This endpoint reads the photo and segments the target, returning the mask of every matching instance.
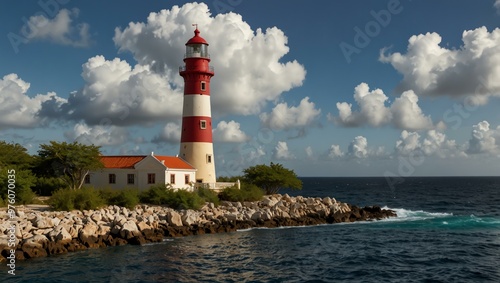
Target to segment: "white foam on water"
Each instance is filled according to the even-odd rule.
[[[446,213],[428,212],[421,210],[409,210],[402,208],[389,208],[386,206],[381,209],[386,209],[393,210],[397,215],[397,217],[389,218],[382,221],[412,221],[429,219],[438,218],[450,217],[453,216],[453,213]],[[448,223],[443,223],[446,224]]]

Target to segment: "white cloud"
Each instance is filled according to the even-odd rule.
[[[467,152],[469,154],[483,154],[481,153],[490,154],[499,154],[500,134],[500,125],[495,129],[490,129],[490,125],[487,121],[483,121],[473,126],[472,136],[468,143]]]
[[[83,120],[90,125],[115,125],[119,126],[136,125],[149,125],[155,122],[177,121],[181,115],[182,109],[182,94],[180,90],[171,88],[167,78],[151,71],[148,66],[137,65],[133,68],[126,62],[117,58],[108,61],[102,56],[96,56],[89,59],[83,66],[82,78],[86,81],[83,89],[70,94],[68,101],[59,108],[57,113],[53,110],[43,109],[41,114],[48,116],[59,116],[78,121]]]
[[[248,140],[249,138],[240,128],[240,124],[234,121],[227,122],[221,121],[213,131],[213,137],[214,141],[221,142],[243,142]]]
[[[305,148],[305,151],[308,158],[312,158],[313,156],[313,150],[311,146],[309,146]]]
[[[500,55],[500,27],[489,33],[486,27],[481,27],[474,30],[467,30],[463,32],[462,37],[463,44],[460,48],[448,49],[440,46],[442,39],[438,33],[431,33],[415,35],[410,38],[406,54],[394,53],[384,54],[386,49],[381,50],[380,61],[389,63],[404,76],[399,88],[400,91],[413,89],[420,95],[438,96],[443,95],[455,96],[471,95],[475,104],[485,104],[490,96],[496,97],[500,96]]]
[[[128,139],[129,134],[127,130],[123,128],[119,127],[111,126],[89,126],[84,123],[76,123],[72,131],[65,132],[65,137],[73,141],[77,141],[84,144],[92,144],[102,146],[114,146],[124,144]]]
[[[339,158],[339,157],[343,157],[345,155],[341,150],[339,145],[331,145],[331,146],[328,152],[328,157],[332,159]]]
[[[289,151],[287,143],[282,141],[280,141],[277,143],[277,147],[276,145],[274,153],[274,158],[280,160],[289,160],[297,158]]]
[[[405,130],[401,134],[400,138],[396,143],[395,151],[397,155],[404,155],[402,156],[414,155],[437,156],[441,158],[460,156],[464,156],[463,148],[456,144],[455,140],[448,140],[445,134],[434,130],[427,131],[426,136],[422,141],[421,136],[415,132],[409,132]]]
[[[29,97],[27,93],[30,87],[30,83],[24,81],[15,74],[12,73],[4,76],[0,81],[0,129],[9,128],[30,128],[35,127],[43,123],[44,119],[37,116],[42,107],[42,104],[47,101],[51,100],[58,106],[66,101],[55,94],[56,93],[51,92],[44,95],[42,94],[38,94],[33,97]]]
[[[281,62],[282,58],[288,53],[287,38],[281,30],[275,27],[264,30],[258,29],[254,31],[239,15],[234,13],[222,14],[212,17],[205,3],[188,3],[180,7],[175,5],[169,10],[162,10],[157,13],[151,13],[146,22],[131,23],[124,29],[116,28],[114,40],[120,51],[130,51],[141,65],[148,65],[155,71],[166,74],[169,83],[176,86],[182,86],[182,79],[178,74],[178,65],[184,54],[184,45],[193,35],[192,23],[197,23],[201,34],[210,44],[211,62],[215,68],[215,76],[212,80],[211,85],[213,110],[216,115],[232,114],[245,115],[258,114],[269,101],[276,101],[282,93],[302,84],[306,72],[303,66],[296,61],[286,62]]]
[[[309,97],[304,97],[301,101],[298,107],[292,106],[290,108],[286,102],[277,104],[270,113],[263,113],[259,116],[262,123],[273,130],[284,130],[297,129],[304,131],[306,127],[311,126],[320,114],[322,110],[316,109],[314,103],[309,101]]]
[[[152,140],[153,143],[160,143],[165,142],[173,144],[179,144],[181,139],[181,130],[180,126],[176,123],[172,122],[168,122],[164,127],[159,135],[155,136]]]
[[[497,10],[497,13],[500,14],[500,0],[495,0],[494,5],[494,6]]]
[[[360,112],[355,112],[353,113],[351,109],[352,105],[345,102],[341,103],[337,103],[337,108],[339,111],[339,119],[336,121],[345,126],[357,126],[368,123],[373,126],[380,126],[386,124],[391,119],[391,115],[389,111],[385,106],[385,103],[388,99],[381,89],[376,89],[370,92],[368,84],[362,83],[355,87],[354,98],[360,108]]]
[[[362,136],[358,136],[354,138],[354,139],[349,145],[348,150],[348,154],[351,156],[358,158],[364,158],[368,157],[368,143],[366,138]]]
[[[421,109],[418,105],[418,98],[416,94],[411,90],[402,93],[400,97],[396,98],[393,104],[391,105],[390,110],[392,114],[392,121],[397,128],[410,130],[414,130],[429,129],[434,127],[430,116],[426,116],[423,114]]]
[[[26,37],[29,41],[36,40],[49,40],[57,44],[68,45],[76,47],[87,47],[91,43],[89,31],[89,26],[87,23],[83,23],[76,25],[72,25],[73,20],[77,18],[79,14],[79,10],[77,8],[70,11],[66,9],[61,9],[57,15],[52,19],[48,19],[44,14],[30,17],[27,23],[27,27],[29,27],[29,31]]]
[[[431,118],[423,114],[421,109],[418,105],[418,98],[413,91],[405,91],[400,97],[396,98],[392,105],[386,107],[385,104],[388,98],[381,89],[377,89],[370,91],[368,84],[362,83],[355,88],[354,98],[360,109],[358,112],[352,112],[352,105],[345,102],[336,104],[339,114],[338,118],[329,113],[328,119],[342,126],[351,127],[362,126],[366,124],[377,127],[386,125],[391,123],[398,128],[402,129],[413,130],[429,129],[434,127]]]

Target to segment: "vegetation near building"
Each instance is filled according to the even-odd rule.
[[[269,166],[263,164],[250,167],[244,170],[244,181],[250,184],[254,184],[259,187],[263,189],[267,194],[276,194],[281,189],[287,188],[291,189],[295,189],[299,190],[302,189],[302,181],[297,177],[296,173],[292,170],[285,168],[280,164],[271,162]]]
[[[100,146],[90,145],[86,145],[76,142],[71,143],[50,141],[50,144],[44,144],[40,145],[41,148],[38,152],[39,162],[38,167],[45,171],[44,174],[49,175],[56,176],[63,180],[68,187],[74,190],[80,189],[84,183],[85,177],[91,170],[95,170],[104,167],[100,160]]]

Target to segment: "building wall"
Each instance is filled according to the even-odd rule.
[[[182,189],[191,188],[191,184],[185,184],[185,176],[189,175],[190,182],[195,182],[195,171],[179,170],[171,170],[143,169],[139,170],[133,169],[102,169],[102,170],[90,172],[90,184],[83,184],[86,185],[91,185],[97,188],[110,188],[114,189],[135,188],[142,190],[148,189],[150,186],[160,184],[169,184],[171,179],[170,178],[171,173],[175,175],[175,183],[171,184],[174,189]],[[155,184],[149,184],[148,182],[148,174],[155,174]],[[128,174],[134,174],[134,184],[128,184]],[[115,183],[110,185],[109,181],[109,174],[115,174]]]

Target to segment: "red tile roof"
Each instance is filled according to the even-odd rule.
[[[101,161],[105,168],[114,168],[129,169],[133,169],[136,164],[148,156],[143,155],[141,156],[101,156]],[[185,161],[178,157],[170,156],[153,156],[161,162],[163,161],[165,166],[172,169],[191,169],[189,170],[196,169]]]
[[[121,169],[130,168],[134,169],[134,165],[144,159],[147,156],[101,156],[101,161],[103,164],[105,169],[106,168],[123,168]]]
[[[194,167],[182,159],[178,157],[170,156],[153,156],[160,161],[164,161],[164,165],[168,167],[168,168],[177,169],[195,169]]]

